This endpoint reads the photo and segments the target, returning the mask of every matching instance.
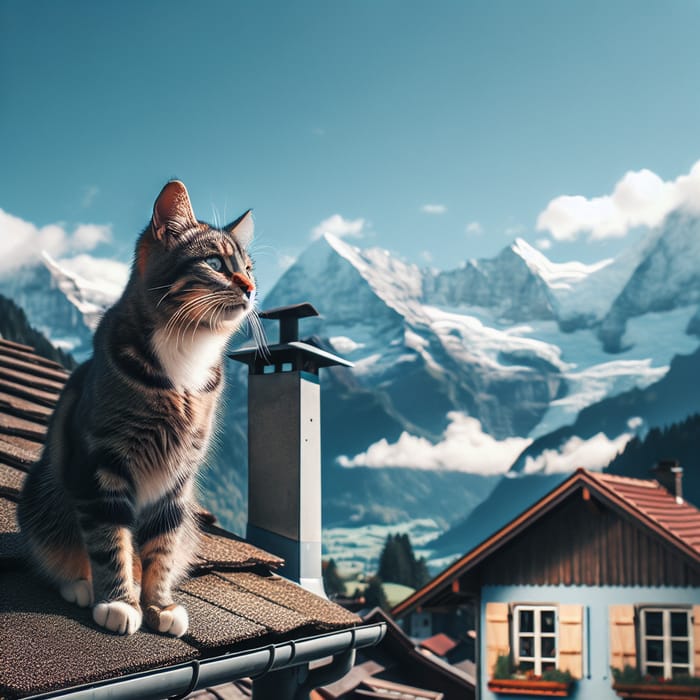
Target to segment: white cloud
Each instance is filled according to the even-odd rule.
[[[324,220],[312,230],[311,237],[314,241],[327,233],[333,234],[338,237],[362,237],[364,233],[365,219],[361,218],[350,220],[346,219],[339,214],[335,214]]]
[[[556,240],[571,241],[586,233],[593,240],[625,236],[630,229],[639,226],[653,227],[659,225],[669,212],[680,209],[700,214],[700,160],[693,165],[688,174],[666,182],[649,169],[627,172],[615,186],[611,194],[588,198],[578,195],[565,195],[553,199],[539,215],[537,221],[537,230],[548,230]]]
[[[522,236],[525,231],[524,227],[518,224],[514,225],[507,226],[504,232],[504,235],[509,238],[513,238]]]
[[[427,203],[420,208],[423,213],[434,215],[440,215],[446,213],[447,209],[445,205],[441,204],[437,204]]]
[[[294,264],[297,260],[296,256],[290,254],[278,253],[277,258],[277,264],[279,269],[283,271],[286,270]]]
[[[121,262],[105,258],[99,258],[84,253],[77,256],[58,259],[59,266],[74,275],[87,286],[101,289],[116,300],[123,290],[127,282],[130,270],[129,266]]]
[[[465,230],[468,235],[482,235],[484,232],[483,226],[477,221],[473,221],[468,224],[467,225]]]
[[[547,238],[541,238],[536,240],[535,244],[539,249],[544,251],[549,250],[552,246],[552,241]]]
[[[90,250],[99,243],[108,241],[110,237],[110,230],[108,226],[80,225],[71,234],[60,224],[52,224],[39,228],[33,224],[0,209],[0,273],[17,269],[23,265],[38,262],[41,251],[46,251],[53,257],[59,257],[66,254]]]
[[[365,343],[359,343],[346,336],[335,336],[330,338],[329,339],[330,343],[337,352],[341,354],[350,354],[355,351],[364,347]]]
[[[109,242],[111,238],[111,233],[109,227],[105,226],[89,224],[82,224],[77,227],[72,235],[71,242],[71,247],[76,250],[83,250],[85,251],[94,249],[98,244]]]
[[[632,436],[625,432],[613,440],[609,439],[604,433],[600,432],[586,441],[576,436],[571,437],[559,450],[544,450],[542,454],[535,458],[527,457],[524,468],[524,473],[565,473],[573,471],[579,467],[595,470],[601,470],[623,449]]]
[[[514,437],[499,441],[484,432],[478,419],[453,411],[447,414],[450,422],[443,435],[443,440],[433,445],[429,440],[403,432],[395,443],[390,443],[384,438],[373,444],[364,452],[352,457],[342,456],[337,460],[342,467],[399,467],[436,470],[448,470],[482,474],[497,474],[506,472],[516,457],[531,443],[531,439]]]
[[[82,203],[83,208],[89,208],[92,204],[94,200],[100,192],[99,187],[92,185],[84,188],[83,194]]]

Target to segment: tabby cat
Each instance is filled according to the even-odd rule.
[[[31,560],[57,585],[64,599],[91,608],[95,623],[118,634],[131,634],[140,628],[143,617],[152,630],[181,637],[189,625],[187,611],[173,600],[172,589],[188,570],[197,542],[194,494],[194,479],[207,448],[222,387],[222,354],[230,337],[253,308],[254,286],[251,261],[246,251],[252,238],[253,226],[250,210],[222,230],[196,220],[185,185],[173,180],[165,186],[155,202],[151,222],[138,239],[131,275],[121,298],[106,312],[94,336],[94,356],[71,374],[51,419],[43,454],[26,479],[17,514]]]

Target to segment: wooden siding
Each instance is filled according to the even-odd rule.
[[[584,500],[583,491],[577,491],[555,509],[503,546],[482,565],[480,580],[482,585],[513,585],[517,584],[552,585],[587,585],[700,586],[700,570],[660,538],[645,530],[638,524],[620,514],[588,494],[588,500]]]

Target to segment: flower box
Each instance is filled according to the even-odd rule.
[[[679,700],[700,699],[700,685],[686,685],[670,682],[640,683],[634,683],[614,682],[613,688],[619,697],[631,700]]]
[[[488,689],[495,693],[500,694],[533,695],[538,696],[567,697],[571,688],[572,682],[557,681],[550,681],[531,679],[511,679],[493,679],[488,682]]]

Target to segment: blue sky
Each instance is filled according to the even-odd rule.
[[[630,2],[460,1],[247,2],[237,1],[99,3],[78,1],[1,0],[0,5],[0,210],[38,229],[57,223],[73,244],[75,227],[85,223],[82,249],[128,262],[136,235],[148,221],[154,197],[169,177],[186,182],[199,219],[231,219],[251,206],[256,214],[258,279],[263,292],[322,227],[355,236],[358,246],[380,245],[413,262],[447,268],[469,257],[492,256],[519,234],[553,259],[593,261],[613,254],[635,233],[634,216],[613,227],[589,223],[601,235],[592,235],[572,222],[593,198],[608,196],[628,172],[643,174],[625,181],[640,197],[663,190],[662,183],[686,175],[700,158],[700,63],[697,38],[700,27],[700,3],[688,0]],[[579,195],[587,200],[564,202],[566,222],[557,234],[536,228],[541,214],[561,195]]]

